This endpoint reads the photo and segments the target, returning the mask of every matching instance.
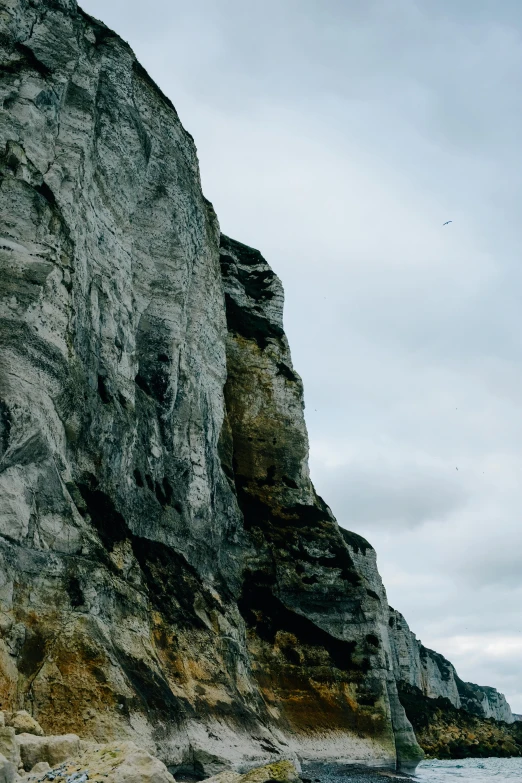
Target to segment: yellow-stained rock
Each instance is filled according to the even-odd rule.
[[[260,767],[255,768],[246,773],[242,774],[231,771],[226,771],[212,777],[204,781],[204,783],[266,783],[269,781],[278,781],[281,783],[297,783],[300,779],[293,763],[287,760],[283,760]]]
[[[43,730],[39,723],[24,709],[13,714],[7,724],[15,729],[16,734],[26,733],[38,736],[43,736],[44,734]]]
[[[82,781],[87,780],[92,783],[175,783],[175,780],[161,761],[137,746],[132,742],[118,742],[104,745],[91,745],[52,769],[55,783],[64,783],[70,776],[75,775],[75,780]],[[42,765],[38,763],[27,778],[29,782],[41,777]]]
[[[281,783],[296,783],[299,779],[296,769],[293,763],[287,760],[283,760],[262,767],[254,769],[241,776],[241,783],[267,783],[267,781],[278,781]]]

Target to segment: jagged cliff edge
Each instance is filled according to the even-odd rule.
[[[301,380],[293,368],[282,322],[283,294],[280,282],[258,252],[220,234],[215,212],[202,195],[195,146],[171,105],[118,36],[80,10],[73,0],[6,0],[0,9],[0,173],[0,293],[0,708],[29,710],[50,734],[71,731],[103,742],[126,736],[158,754],[174,770],[206,775],[230,766],[241,769],[276,758],[292,758],[311,770],[354,763],[413,768],[422,754],[400,701],[397,684],[404,681],[424,696],[445,695],[459,708],[469,698],[483,714],[512,720],[508,705],[490,688],[464,694],[453,670],[447,679],[432,652],[425,655],[388,606],[371,545],[340,527],[309,481]]]

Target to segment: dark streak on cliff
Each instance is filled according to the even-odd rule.
[[[246,309],[242,308],[231,295],[227,293],[225,299],[228,326],[231,331],[243,336],[249,340],[254,340],[263,351],[265,349],[270,338],[275,339],[280,338],[284,335],[283,329],[266,318]]]

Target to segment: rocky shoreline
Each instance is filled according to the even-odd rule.
[[[0,783],[44,783],[52,781],[56,783],[156,783],[177,783],[175,779],[163,762],[132,742],[95,743],[82,740],[75,734],[46,736],[38,722],[24,710],[13,713],[0,712]],[[283,760],[271,764],[258,767],[243,773],[227,770],[208,778],[203,778],[202,783],[335,783],[341,781],[353,783],[382,783],[386,779],[409,780],[404,776],[389,772],[358,767],[348,768],[335,775],[323,774],[318,778],[309,778],[299,775],[295,765],[290,760]],[[188,783],[189,777],[179,776],[178,783]],[[195,781],[201,779],[193,776],[190,780]]]
[[[458,709],[446,698],[427,698],[418,688],[403,683],[399,687],[399,694],[407,715],[414,728],[418,740],[427,758],[450,759],[479,758],[506,758],[522,756],[522,722],[516,721],[509,723],[488,718],[484,720],[481,716],[464,709]]]

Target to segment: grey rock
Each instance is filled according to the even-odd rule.
[[[456,708],[463,708],[476,715],[485,718],[490,718],[512,724],[515,718],[505,697],[494,688],[476,685],[462,681],[450,661],[440,654],[425,647],[410,629],[405,619],[400,612],[390,609],[390,635],[393,653],[393,666],[396,680],[416,687],[426,696],[430,698],[446,697]]]
[[[33,766],[33,767],[30,771],[30,775],[41,775],[46,772],[50,771],[50,766],[48,762],[39,762]]]
[[[221,235],[212,206],[202,195],[195,145],[172,105],[137,62],[129,46],[105,26],[78,9],[74,0],[5,0],[0,11],[0,291],[0,661],[2,705],[14,712],[25,706],[49,735],[73,731],[89,742],[134,740],[174,770],[202,777],[290,759],[298,768],[331,769],[357,763],[412,769],[422,754],[397,695],[398,645],[390,635],[389,610],[371,545],[340,527],[310,482],[301,379],[294,370],[283,326],[282,284],[259,252]],[[18,735],[26,769],[38,762],[60,763],[48,737]]]
[[[15,731],[12,727],[2,727],[0,730],[0,754],[7,759],[7,761],[13,764],[17,767],[20,762],[20,753]]]
[[[52,767],[63,762],[67,759],[78,755],[80,751],[80,741],[78,736],[73,734],[61,735],[44,737],[26,733],[18,734],[16,738],[20,751],[20,757],[24,770],[30,770],[37,764],[41,762],[46,762]]]
[[[0,783],[15,783],[15,781],[19,781],[20,779],[18,775],[16,765],[9,761],[4,755],[0,754]]]
[[[15,729],[16,734],[24,733],[33,734],[39,736],[43,736],[43,730],[36,720],[25,710],[21,710],[10,715],[7,724]]]

